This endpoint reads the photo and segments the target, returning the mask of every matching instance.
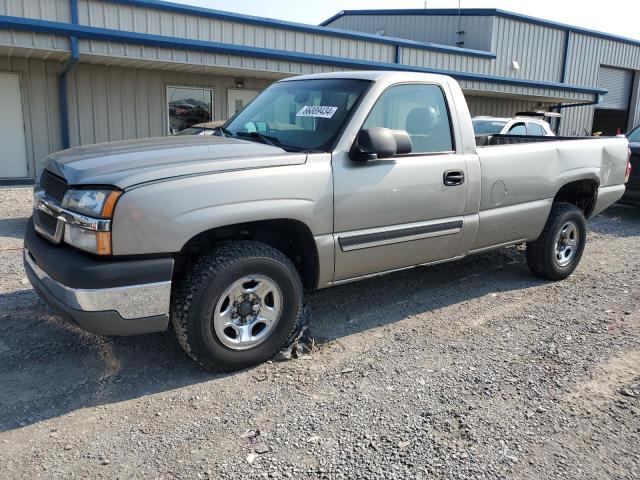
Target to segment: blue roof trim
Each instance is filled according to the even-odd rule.
[[[63,65],[58,75],[58,92],[59,110],[61,129],[62,145],[64,149],[69,148],[70,144],[69,121],[69,114],[68,116],[69,107],[67,91],[67,77],[74,67],[80,58],[78,38],[74,36],[69,37],[71,51],[70,56]],[[78,10],[78,0],[70,0],[70,8],[71,20],[73,24],[78,24],[79,19]]]
[[[449,16],[451,15],[458,16],[459,12],[463,15],[488,16],[496,16],[500,10],[491,8],[464,8],[459,10],[454,8],[446,8],[426,9],[370,9],[348,10],[343,10],[324,21],[319,25],[326,25],[341,17],[348,15],[378,15],[382,16],[397,15],[410,15],[441,16]]]
[[[271,19],[199,7],[180,4],[159,0],[104,0],[112,3],[159,10],[182,14],[187,14],[229,21],[242,22],[267,27],[278,28],[308,33],[321,34],[365,41],[369,41],[412,48],[422,49],[459,55],[480,57],[492,59],[496,58],[496,54],[492,52],[417,41],[407,39],[397,38],[339,29],[298,23],[281,20]]]
[[[138,44],[157,47],[182,49],[263,58],[277,60],[294,61],[338,66],[346,68],[403,71],[411,71],[449,75],[460,80],[479,81],[539,88],[544,88],[592,94],[607,94],[606,89],[543,81],[537,81],[439,69],[392,63],[388,63],[331,56],[253,47],[238,45],[132,32],[32,19],[20,17],[0,16],[0,28],[9,29],[27,30],[36,32],[69,36],[76,36],[80,38]]]
[[[329,18],[319,23],[319,26],[327,26],[332,23],[336,20],[352,12],[361,12],[359,11],[344,11],[344,10],[335,14]],[[363,13],[366,10],[362,10]]]
[[[640,40],[608,33],[543,19],[522,14],[499,9],[483,8],[464,8],[462,9],[392,9],[344,10],[319,24],[321,26],[326,26],[343,16],[348,15],[416,15],[435,16],[460,15],[475,16],[498,16],[533,24],[560,29],[580,34],[587,35],[634,45],[640,46]]]

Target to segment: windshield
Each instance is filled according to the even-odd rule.
[[[506,124],[506,121],[493,120],[483,119],[474,119],[472,122],[474,131],[476,135],[491,134],[497,134],[503,129]]]
[[[631,142],[640,142],[640,126],[632,130],[628,135],[628,140]]]
[[[352,110],[369,85],[370,81],[349,79],[319,79],[315,80],[299,80],[280,82],[273,84],[226,124],[225,134],[278,145],[287,150],[299,151],[312,150],[328,151],[345,124]]]

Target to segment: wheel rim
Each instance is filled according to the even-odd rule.
[[[577,225],[574,221],[567,221],[561,228],[556,237],[554,256],[555,262],[561,267],[567,266],[575,257],[577,251],[579,239],[579,229]]]
[[[280,289],[274,281],[265,275],[246,275],[232,283],[224,292],[217,301],[213,317],[213,326],[218,339],[227,347],[234,350],[243,350],[254,347],[266,340],[273,331],[280,319],[282,310],[282,294]]]

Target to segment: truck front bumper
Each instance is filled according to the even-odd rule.
[[[87,331],[102,335],[133,335],[166,330],[168,325],[173,258],[159,258],[139,260],[100,260],[87,256],[68,246],[52,244],[37,234],[31,219],[25,233],[24,267],[31,284],[44,301],[65,318],[74,322]]]

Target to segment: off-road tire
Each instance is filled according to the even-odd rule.
[[[575,269],[579,263],[586,243],[586,220],[582,211],[576,205],[560,202],[554,203],[542,233],[536,241],[527,243],[526,250],[526,260],[531,271],[537,276],[551,280],[561,280],[567,278]],[[578,241],[574,255],[570,262],[564,266],[560,266],[555,259],[556,238],[561,228],[569,221],[573,221],[578,226]]]
[[[303,285],[294,264],[281,252],[265,244],[252,241],[237,241],[222,244],[209,253],[203,255],[192,261],[185,273],[177,282],[172,292],[171,319],[179,343],[190,357],[207,369],[215,371],[234,371],[264,362],[274,356],[287,342],[295,330],[300,320],[303,303]],[[272,333],[261,343],[246,350],[233,350],[223,345],[218,338],[212,325],[212,314],[218,300],[230,283],[245,275],[266,274],[277,283],[283,294],[283,309],[279,320]]]

